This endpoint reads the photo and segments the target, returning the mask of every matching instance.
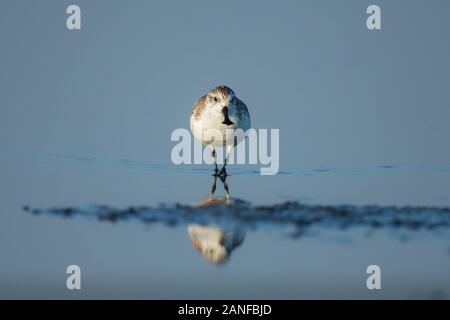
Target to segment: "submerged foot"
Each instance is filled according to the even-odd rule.
[[[226,170],[225,166],[223,167],[218,171],[217,175],[221,178],[225,178],[229,176]]]

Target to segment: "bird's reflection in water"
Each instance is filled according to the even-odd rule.
[[[246,234],[245,230],[240,228],[226,229],[210,226],[204,226],[193,224],[188,226],[189,236],[194,247],[199,250],[207,261],[214,264],[221,264],[227,261],[234,249],[243,243]]]
[[[239,226],[223,228],[211,225],[190,224],[188,227],[188,232],[191,242],[196,249],[200,251],[205,259],[212,264],[222,264],[229,260],[232,251],[242,244],[246,235],[245,229]],[[197,207],[207,207],[228,206],[233,204],[233,199],[230,198],[229,193],[228,186],[226,183],[226,177],[219,180],[224,184],[224,188],[226,192],[226,197],[215,197],[214,195],[216,184],[216,178],[214,176],[213,187],[209,196],[199,201],[194,205]]]

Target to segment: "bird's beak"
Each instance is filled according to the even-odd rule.
[[[223,107],[222,109],[222,113],[224,117],[224,121],[222,123],[226,125],[230,125],[234,124],[229,118],[228,113],[228,109],[227,107]]]

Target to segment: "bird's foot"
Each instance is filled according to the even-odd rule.
[[[225,166],[223,167],[218,171],[217,175],[222,181],[226,179],[229,175],[226,170]]]
[[[220,175],[219,176],[219,172],[218,168],[215,168],[214,171],[215,172],[211,175],[214,177],[219,177]]]

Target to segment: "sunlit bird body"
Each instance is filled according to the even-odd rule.
[[[190,127],[194,137],[204,144],[211,148],[213,158],[215,167],[214,175],[224,181],[227,175],[226,166],[231,149],[243,140],[244,135],[234,135],[234,130],[241,129],[245,132],[250,128],[251,124],[250,115],[247,107],[243,101],[236,97],[234,91],[230,88],[226,86],[219,86],[212,89],[205,95],[200,98],[194,105],[190,119]],[[226,155],[223,166],[219,171],[217,167],[217,160],[215,148],[222,147],[226,148]],[[213,186],[212,193],[215,191],[215,183]],[[224,188],[228,189],[226,183]]]

